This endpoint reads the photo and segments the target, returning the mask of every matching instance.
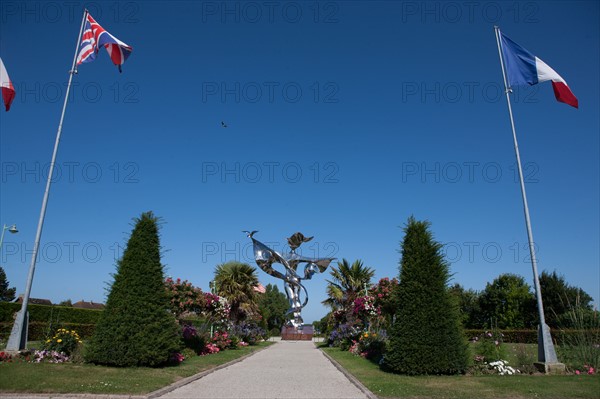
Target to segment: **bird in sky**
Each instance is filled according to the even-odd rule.
[[[223,128],[227,128],[228,127],[227,124],[226,125],[224,121],[221,121],[221,125]]]

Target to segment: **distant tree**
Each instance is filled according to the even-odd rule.
[[[9,302],[15,300],[16,287],[9,288],[9,283],[6,276],[5,272],[1,266],[0,269],[0,301],[5,301]]]
[[[141,218],[135,219],[135,225],[121,259],[117,262],[117,271],[107,299],[106,306],[96,326],[95,332],[86,349],[86,360],[93,363],[117,366],[156,366],[166,363],[172,354],[180,349],[179,327],[174,315],[169,311],[170,305],[164,283],[164,273],[160,258],[160,246],[157,219],[152,212],[142,213]]]
[[[314,321],[312,324],[315,330],[315,332],[318,331],[322,334],[326,336],[329,334],[333,326],[331,322],[331,312],[329,312],[329,313],[319,320]]]
[[[533,328],[537,323],[536,299],[522,276],[511,274],[502,274],[491,283],[488,283],[479,296],[479,304],[484,324],[490,327],[496,327],[502,329],[512,329]]]
[[[289,308],[289,303],[285,294],[279,291],[277,285],[267,284],[265,293],[259,296],[258,305],[261,314],[266,323],[266,328],[270,331],[274,329],[280,330],[287,320],[286,314]]]
[[[394,372],[412,375],[427,374],[456,374],[466,371],[468,354],[457,305],[448,288],[450,276],[449,265],[442,255],[442,245],[434,240],[429,228],[429,223],[425,221],[417,221],[411,216],[404,230],[405,236],[402,243],[398,294],[399,308],[396,313],[396,319],[391,329],[389,347],[384,359],[383,368]]]
[[[72,301],[69,299],[62,301],[58,304],[58,306],[71,307],[73,306]]]
[[[585,310],[592,310],[592,304],[593,298],[582,289],[568,284],[563,276],[554,271],[550,273],[544,270],[539,278],[542,295],[546,322],[551,328],[570,328],[576,326],[566,325],[564,323],[570,319],[564,315],[575,307],[579,307]]]
[[[217,266],[215,270],[215,282],[218,295],[226,298],[231,306],[230,315],[231,320],[236,323],[251,319],[259,315],[258,303],[258,294],[254,289],[259,283],[255,267],[235,261],[231,261]]]
[[[471,329],[476,329],[485,327],[482,318],[479,302],[479,293],[472,289],[465,290],[460,284],[456,283],[450,288],[450,292],[455,296],[458,302],[459,310],[463,327]]]

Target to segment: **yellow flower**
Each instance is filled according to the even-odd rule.
[[[57,341],[58,343],[62,342],[62,339],[58,339]]]
[[[52,341],[49,339],[45,341],[47,342],[45,343],[48,343]]]
[[[370,335],[367,333],[365,333],[364,336],[366,338]]]

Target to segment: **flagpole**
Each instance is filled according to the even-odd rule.
[[[76,63],[82,34],[88,10],[84,9],[80,30],[77,41],[71,70],[69,72],[69,78],[55,142],[44,194],[40,214],[34,245],[26,286],[21,309],[17,314],[6,348],[9,351],[17,351],[26,349],[28,332],[28,315],[27,310],[35,269],[40,242],[50,190],[62,129],[63,122],[68,101],[73,75],[77,73],[77,67]]]
[[[546,324],[545,320],[541,290],[537,266],[537,261],[535,253],[534,242],[525,187],[515,127],[510,99],[510,94],[512,90],[509,86],[505,69],[500,40],[500,30],[498,26],[494,26],[502,72],[504,81],[505,91],[509,114],[519,175],[520,184],[524,209],[524,213],[528,237],[528,241],[531,263],[533,272],[539,318],[538,343],[538,362],[546,364],[556,364],[558,361],[549,328]],[[545,371],[549,371],[546,366]]]

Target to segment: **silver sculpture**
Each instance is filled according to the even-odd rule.
[[[302,328],[303,322],[301,315],[302,308],[305,307],[308,301],[308,293],[301,281],[311,279],[313,275],[317,272],[323,273],[335,258],[308,258],[296,254],[296,250],[302,243],[310,241],[314,237],[305,237],[302,233],[298,232],[287,239],[291,249],[291,253],[283,253],[281,254],[252,237],[258,231],[244,231],[252,241],[255,259],[256,263],[263,271],[272,276],[283,280],[286,294],[290,304],[290,308],[287,314],[294,316],[287,322],[287,326],[291,326],[297,328]],[[285,275],[272,267],[272,263],[278,263],[283,265],[285,269]],[[299,276],[297,272],[297,268],[300,263],[306,263],[303,277]],[[304,291],[305,298],[302,303],[300,299],[301,291]]]

